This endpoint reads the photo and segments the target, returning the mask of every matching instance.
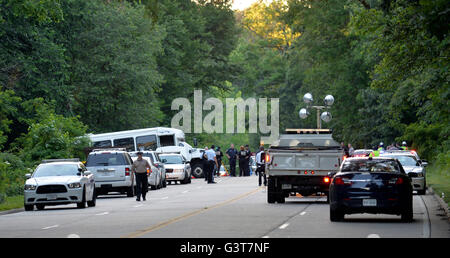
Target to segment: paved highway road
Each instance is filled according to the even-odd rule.
[[[303,237],[354,237],[358,238],[377,237],[423,238],[434,237],[450,237],[449,223],[442,215],[437,202],[432,195],[414,196],[414,221],[410,223],[402,223],[399,216],[362,214],[346,215],[345,222],[330,222],[329,217],[329,207],[324,197],[288,197],[285,204],[267,204],[266,199],[266,188],[257,186],[257,176],[240,178],[225,177],[216,179],[217,184],[208,184],[202,179],[192,180],[192,184],[184,185],[169,185],[165,189],[150,191],[146,202],[136,202],[134,198],[127,198],[122,195],[100,196],[95,208],[77,209],[76,205],[50,206],[43,211],[21,212],[0,216],[0,237],[20,238],[25,237],[55,237],[59,238],[74,237],[119,237],[132,238],[145,237],[168,238],[174,237],[181,238],[270,238]]]

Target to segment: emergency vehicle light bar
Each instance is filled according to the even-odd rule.
[[[332,130],[330,129],[286,129],[286,133],[289,134],[331,134],[332,132]]]

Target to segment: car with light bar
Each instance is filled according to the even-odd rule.
[[[402,221],[409,222],[413,220],[413,202],[411,181],[404,170],[401,164],[397,159],[388,157],[357,157],[346,159],[341,166],[338,173],[333,176],[330,186],[330,221],[343,221],[345,214],[366,213],[370,213],[375,214],[379,213],[400,215]]]
[[[38,210],[43,210],[46,206],[61,205],[75,203],[78,208],[92,207],[96,206],[95,185],[95,179],[91,172],[77,159],[54,159],[52,160],[45,160],[34,170],[33,174],[26,174],[27,179],[24,186],[24,203],[25,211],[33,211],[35,205]]]
[[[412,190],[417,191],[417,194],[422,195],[426,193],[427,186],[426,185],[426,170],[427,162],[422,160],[418,159],[418,155],[415,151],[411,151],[405,150],[407,151],[402,151],[386,152],[379,155],[385,157],[390,157],[398,159],[402,165],[405,171],[411,179],[412,186]]]
[[[148,176],[148,182],[152,190],[160,189],[161,188],[166,187],[167,183],[166,178],[165,168],[163,163],[159,160],[159,157],[156,152],[152,151],[141,151],[143,156],[143,159],[146,159],[149,163],[151,168],[147,170]],[[133,161],[134,162],[137,158],[137,152],[129,152],[130,155]]]
[[[135,183],[132,179],[131,174],[132,160],[125,148],[109,148],[107,149],[95,149],[91,152],[89,154],[87,158],[86,165],[87,169],[93,173],[95,178],[96,195],[105,195],[111,192],[118,192],[122,194],[127,194],[127,197],[134,197],[134,189]]]
[[[297,193],[306,196],[319,193],[324,194],[328,197],[330,178],[329,174],[336,173],[344,158],[344,151],[338,142],[333,139],[331,130],[327,129],[287,129],[285,134],[281,134],[278,140],[271,144],[266,154],[266,173],[268,176],[268,184],[267,199],[268,203],[284,203],[286,198]]]
[[[159,158],[164,164],[166,172],[166,180],[169,182],[180,182],[180,184],[186,184],[191,183],[191,168],[189,162],[185,159],[183,155],[176,153],[160,153]]]

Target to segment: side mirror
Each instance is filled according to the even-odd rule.
[[[421,165],[424,167],[428,166],[428,162],[426,160],[422,160]]]
[[[28,173],[26,174],[25,175],[26,179],[30,179],[32,175]]]

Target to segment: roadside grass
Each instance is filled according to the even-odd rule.
[[[442,193],[444,193],[444,200],[450,207],[450,172],[448,166],[438,166],[434,165],[427,168],[427,185],[431,186],[435,192],[439,197],[442,197]]]
[[[24,204],[24,196],[22,195],[17,195],[19,196],[6,197],[5,201],[0,204],[0,211],[4,211],[13,209],[22,208],[23,208]]]

